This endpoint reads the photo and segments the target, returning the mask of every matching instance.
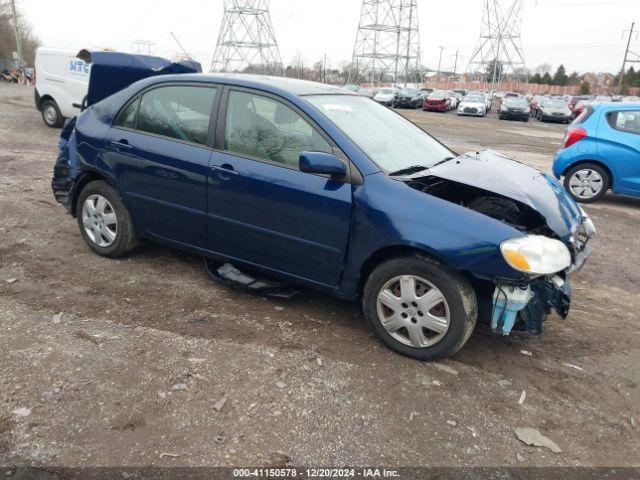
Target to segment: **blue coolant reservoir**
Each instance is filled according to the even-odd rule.
[[[529,286],[525,287],[504,285],[498,285],[494,291],[493,300],[493,308],[491,324],[492,330],[503,335],[508,335],[511,331],[515,323],[516,317],[518,312],[524,309],[534,295]]]

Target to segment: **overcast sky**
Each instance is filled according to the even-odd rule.
[[[134,51],[133,41],[140,39],[155,42],[151,53],[162,56],[171,56],[180,50],[169,33],[173,31],[189,53],[202,63],[205,70],[209,69],[223,13],[223,0],[54,0],[18,0],[19,7],[26,16],[44,46],[69,48],[108,47],[123,51]],[[629,28],[632,20],[640,21],[640,0],[525,0],[522,36],[525,60],[530,69],[547,62],[555,68],[563,62],[568,71],[616,71],[621,67],[626,42],[622,32]],[[314,63],[326,53],[330,65],[337,66],[351,57],[361,9],[361,0],[271,0],[271,14],[283,61],[287,63],[300,53],[305,62]],[[459,68],[467,65],[480,32],[482,0],[418,0],[421,45],[424,65],[433,68],[437,66],[440,45],[445,46],[442,63],[442,70],[452,69],[456,49],[460,52]],[[640,37],[631,44],[640,54]]]

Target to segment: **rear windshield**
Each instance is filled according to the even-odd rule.
[[[511,106],[525,107],[529,105],[528,104],[526,100],[524,99],[513,97],[509,97],[504,99],[504,105]]]

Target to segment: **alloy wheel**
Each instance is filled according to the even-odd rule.
[[[87,197],[82,208],[82,221],[85,232],[91,241],[100,247],[105,248],[110,246],[115,242],[117,234],[117,219],[115,211],[112,205],[106,198],[98,194]]]
[[[444,296],[440,290],[431,283],[424,279],[413,275],[401,275],[393,278],[383,285],[377,296],[377,312],[383,328],[396,340],[406,345],[416,348],[425,348],[436,344],[444,337],[449,328],[450,320],[450,310]]]

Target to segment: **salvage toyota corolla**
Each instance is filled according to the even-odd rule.
[[[499,334],[508,334],[514,327],[537,333],[552,309],[565,318],[569,309],[570,288],[567,274],[581,266],[589,254],[588,240],[595,233],[591,220],[552,177],[491,150],[458,155],[405,118],[367,98],[336,87],[297,80],[244,75],[178,74],[147,77],[107,97],[93,103],[63,129],[52,185],[55,196],[77,219],[80,231],[90,248],[103,257],[120,257],[140,239],[152,240],[347,299],[362,301],[365,317],[380,340],[394,351],[422,360],[452,355],[467,341],[478,319],[486,319]]]

